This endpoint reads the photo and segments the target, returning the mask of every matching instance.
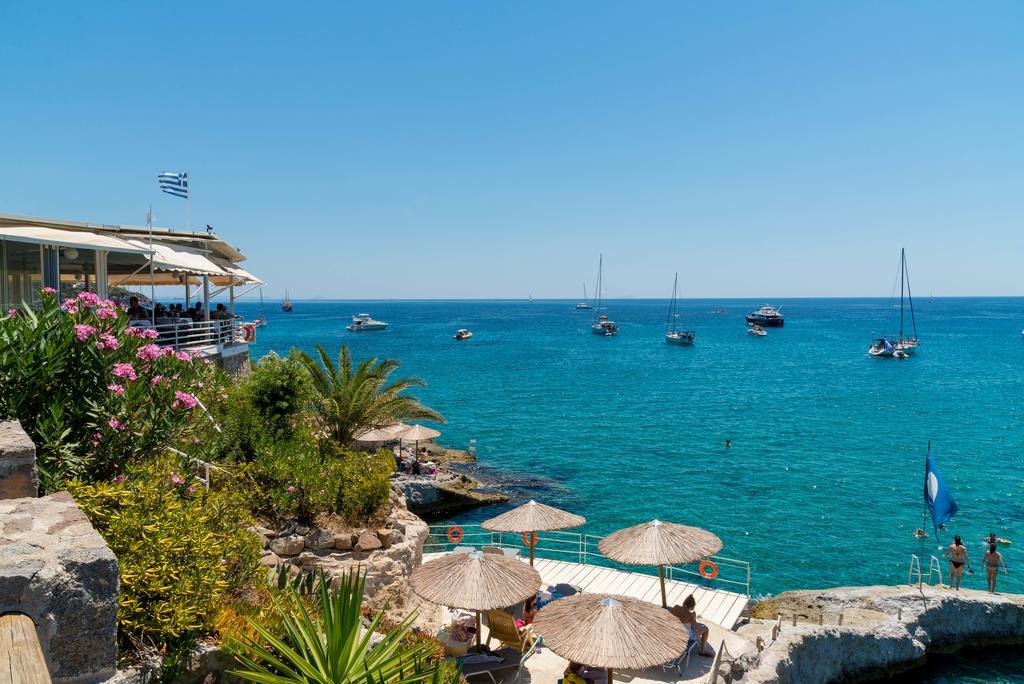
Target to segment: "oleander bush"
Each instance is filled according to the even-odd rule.
[[[260,542],[246,527],[251,523],[245,501],[235,493],[207,491],[201,482],[187,473],[187,466],[172,455],[151,458],[146,464],[132,467],[113,482],[84,483],[70,482],[68,489],[118,558],[121,580],[118,617],[119,634],[123,644],[148,643],[166,652],[187,643],[212,629],[220,607],[258,577]]]
[[[35,443],[42,489],[46,492],[57,491],[70,479],[85,481],[107,480],[122,472],[127,466],[160,453],[168,446],[189,444],[206,432],[201,397],[209,403],[223,397],[223,388],[214,369],[188,353],[158,347],[154,342],[156,332],[129,327],[127,317],[119,306],[88,291],[60,302],[52,289],[43,290],[41,310],[11,309],[0,321],[0,416],[17,418]]]

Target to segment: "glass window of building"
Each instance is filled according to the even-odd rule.
[[[19,307],[24,303],[36,307],[40,305],[41,290],[43,286],[42,263],[42,247],[37,244],[3,240],[3,268],[4,300],[6,308]]]

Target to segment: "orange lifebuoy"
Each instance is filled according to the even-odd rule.
[[[246,324],[242,326],[243,334],[243,340],[246,342],[254,342],[256,338],[256,330],[254,324]]]
[[[464,533],[462,529],[457,526],[452,526],[447,532],[447,536],[450,542],[458,544],[457,543],[461,542],[464,537]]]
[[[533,547],[537,544],[538,540],[538,536],[536,532],[522,532],[522,540],[524,544],[528,547]]]
[[[700,562],[698,569],[702,577],[709,579],[713,579],[717,577],[719,572],[718,566],[714,562],[707,560]]]

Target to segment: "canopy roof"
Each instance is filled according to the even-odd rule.
[[[655,520],[620,530],[599,540],[599,549],[606,557],[619,562],[637,565],[667,565],[696,562],[719,552],[722,548],[722,542],[715,534],[699,528]]]
[[[202,254],[176,246],[153,242],[152,246],[153,254],[152,259],[154,268],[165,271],[174,271],[192,274],[207,275],[229,275],[226,271]],[[151,245],[140,240],[129,240],[128,242],[143,247],[147,247]]]
[[[541,504],[532,500],[527,503],[481,523],[481,527],[489,531],[504,532],[536,532],[557,530],[578,527],[586,522],[585,518],[556,508]]]
[[[421,565],[413,570],[410,576],[410,584],[415,593],[434,604],[470,610],[485,610],[505,608],[524,600],[537,592],[542,582],[540,575],[533,567],[520,560],[497,554],[484,554],[478,550],[469,553],[444,555]]]
[[[9,240],[39,244],[48,244],[85,249],[102,250],[149,255],[150,250],[147,246],[140,245],[109,235],[105,235],[86,231],[68,230],[38,226],[0,226],[0,236]]]
[[[687,650],[688,632],[670,611],[639,599],[623,596],[592,593],[582,593],[550,602],[539,611],[533,622],[533,630],[543,637],[544,646],[563,658],[593,667],[620,669],[643,669],[671,661]]]

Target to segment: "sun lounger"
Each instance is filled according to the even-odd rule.
[[[676,669],[678,675],[681,675],[688,665],[689,659],[692,652],[699,642],[691,624],[689,627],[689,638],[685,653],[680,656],[670,663],[663,665],[663,669],[667,671],[672,669]]]
[[[485,546],[481,549],[483,553],[498,555],[504,555],[513,558],[517,558],[520,556],[518,549],[512,548],[492,546]]]
[[[450,552],[453,554],[467,554],[473,552],[475,549],[471,546],[457,546]]]
[[[474,678],[482,678],[485,674],[493,684],[498,684],[499,680],[495,677],[495,673],[504,672],[516,668],[513,682],[521,682],[525,663],[535,652],[540,643],[538,638],[524,654],[510,647],[500,649],[492,654],[501,657],[501,660],[488,660],[484,662],[465,662],[466,659],[462,659],[461,668],[461,674],[468,681]]]

